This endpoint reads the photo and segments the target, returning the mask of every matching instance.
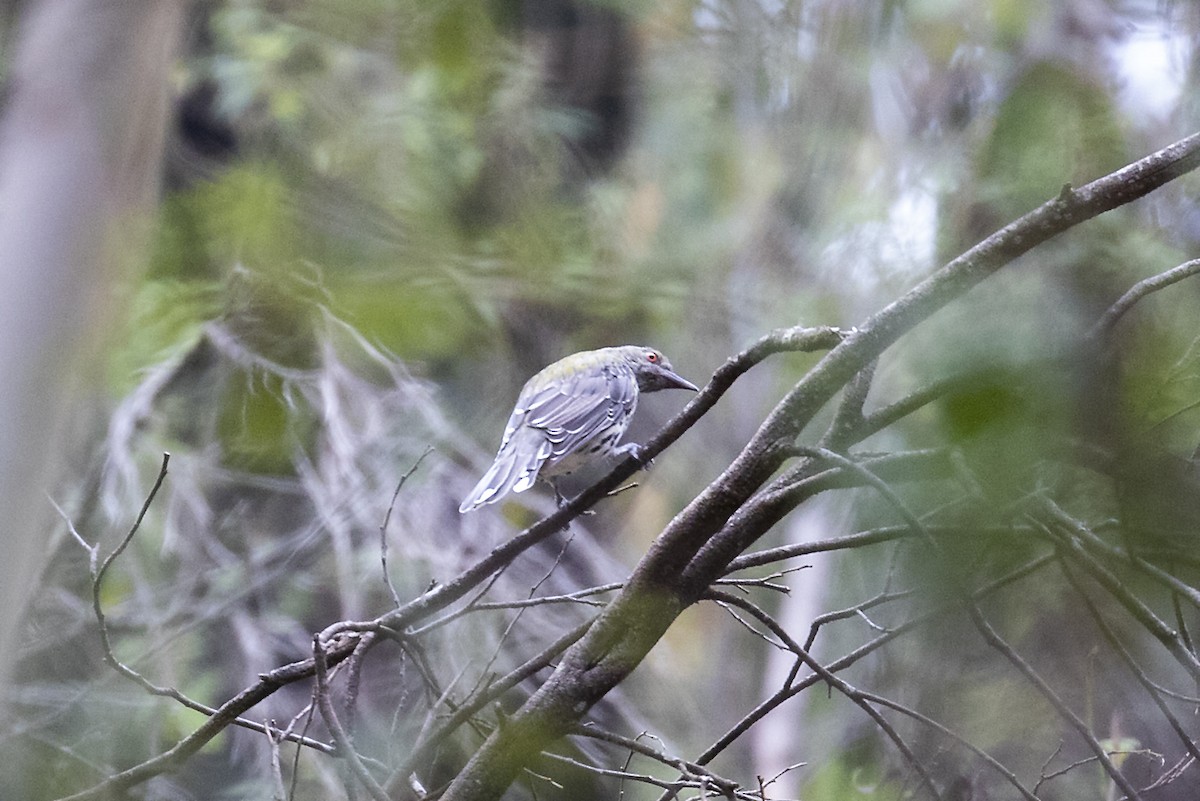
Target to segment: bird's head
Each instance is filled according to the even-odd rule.
[[[652,348],[641,346],[626,346],[621,349],[625,358],[631,366],[635,374],[639,390],[643,392],[652,392],[664,389],[677,388],[698,391],[698,387],[674,372],[669,362],[661,352]]]

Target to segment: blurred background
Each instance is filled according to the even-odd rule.
[[[54,478],[24,502],[46,507],[37,524],[38,568],[28,574],[0,732],[0,798],[55,799],[162,751],[202,722],[202,715],[148,695],[104,666],[92,615],[87,556],[67,528],[107,552],[131,526],[167,450],[172,471],[135,540],[107,578],[103,596],[116,653],[152,680],[215,706],[268,669],[306,656],[312,633],[340,619],[375,617],[393,604],[380,567],[380,531],[400,478],[428,453],[398,493],[385,534],[391,580],[402,600],[448,578],[554,507],[542,489],[463,517],[456,506],[489,463],[520,385],[543,365],[577,350],[634,342],[662,349],[679,373],[700,385],[731,355],[778,325],[855,325],[962,250],[1034,206],[1195,130],[1200,6],[1166,0],[710,0],[705,2],[600,0],[199,0],[183,5],[175,54],[169,62],[162,162],[137,264],[100,284],[104,323],[84,333],[88,355],[68,396]],[[1115,358],[1074,371],[1036,366],[1017,383],[999,370],[870,440],[867,451],[955,446],[999,505],[1052,483],[1096,521],[1130,513],[1160,540],[1189,543],[1199,506],[1188,463],[1200,439],[1197,286],[1185,283],[1145,301],[1118,330]],[[1073,344],[1130,284],[1194,256],[1200,229],[1196,179],[1186,178],[1038,249],[913,332],[883,357],[867,408],[880,407],[931,381],[992,364],[1028,364]],[[758,366],[627,491],[502,573],[488,599],[562,593],[622,579],[669,519],[724,468],[816,356],[785,355]],[[1045,702],[960,621],[942,619],[856,666],[853,681],[921,708],[996,755],[1029,783],[1086,756]],[[689,610],[649,660],[596,714],[627,737],[649,730],[674,754],[693,759],[781,683],[791,663],[713,604]],[[748,786],[799,762],[767,795],[807,799],[897,798],[918,785],[887,742],[855,706],[819,687],[775,711],[713,763]],[[1148,777],[1183,751],[1081,612],[1066,582],[1058,578],[1028,587],[988,611],[1097,731],[1145,760]],[[468,616],[428,633],[428,654],[445,684],[511,668],[595,610],[568,604]],[[937,586],[935,572],[883,547],[813,557],[783,580],[793,593],[762,600],[803,636],[814,617],[892,589]],[[135,798],[271,798],[275,792],[263,735],[230,730],[176,772],[131,792]],[[360,747],[381,759],[402,757],[424,716],[423,684],[412,656],[384,648],[368,664],[359,706]],[[803,506],[760,546],[823,539],[894,521],[894,512],[866,495],[839,493]],[[909,735],[959,799],[1010,798],[1014,791],[967,754],[919,727]],[[1045,465],[1047,431],[1123,455],[1115,484],[1068,480]],[[526,776],[511,797],[616,798],[616,784],[563,767],[562,789]],[[347,797],[334,761],[308,753],[293,766],[297,799]],[[963,564],[1011,569],[1036,551],[1031,541],[980,536],[957,553]],[[1112,787],[1094,762],[1043,782],[1041,798],[1102,798]],[[816,655],[831,659],[906,616],[854,617],[817,641]],[[644,397],[628,438],[643,441],[685,404],[685,392]],[[20,21],[38,2],[8,2],[1,19],[6,78],[26,37]],[[250,713],[283,725],[304,709],[311,688],[295,685]],[[429,773],[446,778],[481,739],[470,730],[440,753]],[[922,512],[962,495],[935,484],[905,495]],[[1196,769],[1149,799],[1197,786]],[[629,797],[655,798],[660,791],[625,783]],[[104,46],[129,45],[115,29]]]

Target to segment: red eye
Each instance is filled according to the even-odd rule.
[[[654,352],[650,352],[646,354],[647,360],[652,363],[657,363],[660,357]]]

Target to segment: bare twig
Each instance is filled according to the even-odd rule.
[[[1135,789],[1114,764],[1086,725],[1023,658],[994,630],[970,595],[956,578],[951,575],[950,580],[956,593],[963,601],[970,619],[988,644],[1006,657],[1055,708],[1061,718],[1072,727],[1092,750],[1097,759],[1113,781],[1131,801],[1139,798]],[[888,485],[861,465],[825,449],[801,449],[813,455],[839,464],[846,469],[863,473],[866,481],[874,487],[937,554],[941,555],[941,548],[938,542]]]
[[[826,613],[813,619],[803,647],[807,650],[811,650],[820,628],[828,623],[857,616],[862,618],[871,628],[882,633],[887,633],[887,629],[877,626],[867,618],[866,611],[877,606],[911,596],[911,591],[881,593],[871,598],[847,608]]]
[[[1064,561],[1061,565],[1064,574],[1079,597],[1083,600],[1093,622],[1101,632],[1105,639],[1118,655],[1145,690],[1180,740],[1184,747],[1193,758],[1200,759],[1200,748],[1162,698],[1155,683],[1149,679],[1145,672],[1137,663],[1133,656],[1120,640],[1116,633],[1106,621],[1092,599],[1084,590],[1078,578]]]
[[[562,604],[576,604],[602,608],[605,602],[591,600],[591,596],[609,593],[618,590],[623,586],[623,582],[614,582],[559,595],[536,597],[511,601],[475,602],[468,604],[419,628],[413,628],[408,635],[412,637],[420,637],[469,613],[494,610],[517,609],[535,606]]]
[[[820,676],[814,673],[799,681],[788,683],[758,705],[724,733],[695,760],[699,764],[706,764],[720,754],[760,720],[789,699],[793,698],[820,680]],[[889,631],[874,638],[835,660],[826,663],[824,667],[831,672],[842,671],[901,636],[919,627],[959,610],[959,605],[952,603],[947,603],[893,627]],[[1056,556],[1051,553],[1039,557],[973,591],[972,596],[973,600],[980,600],[1034,573],[1052,562]]]
[[[596,775],[614,777],[629,781],[633,781],[677,793],[681,790],[692,788],[699,789],[703,800],[708,787],[714,783],[705,775],[672,781],[664,780],[648,774],[636,773],[625,770],[603,768],[585,763],[573,758],[558,754],[549,753],[543,755],[548,758],[587,771]],[[735,787],[735,789],[720,792],[727,798],[742,801],[761,801],[758,797]]]
[[[861,370],[854,377],[847,385],[833,420],[821,441],[821,446],[836,450],[848,447],[853,442],[861,438],[859,432],[864,421],[863,410],[873,379],[878,359],[871,361]]]
[[[1180,598],[1181,593],[1177,592],[1173,592],[1171,597],[1173,610],[1176,620],[1176,627],[1179,633],[1181,641],[1185,648],[1194,653],[1196,650],[1183,614]]]
[[[1075,536],[1058,537],[1057,541],[1076,558],[1077,563],[1094,578],[1153,636],[1158,640],[1195,679],[1200,680],[1200,658],[1186,647],[1178,633],[1174,631],[1164,622],[1141,600],[1121,584],[1120,580],[1101,564],[1083,547],[1083,542],[1095,542],[1097,538],[1079,521],[1069,515],[1050,499],[1042,497],[1041,505],[1055,524]]]
[[[344,725],[348,737],[352,740],[355,734],[357,718],[357,703],[360,687],[362,667],[365,657],[375,643],[376,636],[372,633],[365,633],[359,640],[351,657],[347,660],[348,672],[343,706],[346,716]]]
[[[529,606],[517,608],[516,613],[508,623],[498,640],[491,656],[480,672],[480,683],[489,672],[492,666],[500,656],[503,644],[514,629]],[[572,532],[566,539],[552,564],[535,584],[530,588],[527,600],[531,600],[544,583],[549,580],[560,565],[576,535]]]
[[[284,782],[280,750],[280,746],[283,739],[268,720],[265,733],[266,739],[268,744],[271,782],[272,786],[272,801],[287,801],[287,790]]]
[[[102,608],[101,597],[102,586],[105,575],[117,557],[121,555],[138,531],[157,493],[166,477],[171,454],[164,452],[157,477],[134,522],[127,533],[110,554],[104,559],[99,568],[95,568],[94,557],[98,551],[93,551],[92,598],[93,609],[97,620],[101,637],[105,661],[121,674],[145,687],[156,694],[168,694],[150,683],[139,674],[117,660],[112,650],[105,615]]]
[[[591,624],[589,620],[560,637],[540,652],[504,676],[495,679],[456,709],[435,731],[419,736],[410,754],[393,773],[386,786],[389,792],[394,791],[400,781],[409,775],[428,758],[429,754],[453,732],[486,706],[499,698],[522,681],[548,666],[551,661],[582,636]]]
[[[702,778],[710,784],[725,793],[736,792],[739,788],[739,783],[716,774],[704,766],[668,754],[661,748],[656,748],[643,742],[643,738],[653,736],[643,733],[634,738],[628,737],[603,729],[592,723],[575,726],[570,735],[601,741],[649,758],[680,772],[682,781],[697,781]],[[661,744],[659,738],[653,737]]]
[[[840,678],[810,655],[799,645],[777,621],[756,605],[746,599],[731,594],[713,590],[709,594],[709,598],[743,609],[765,626],[816,675],[862,709],[894,744],[911,768],[915,771],[934,799],[941,800],[942,794],[922,763],[895,729],[857,688]]]
[[[729,563],[726,574],[741,570],[799,557],[820,553],[842,550],[851,550],[875,544],[890,542],[912,536],[912,530],[907,526],[889,526],[820,541],[799,543],[772,548],[740,556]]]
[[[428,446],[405,473],[399,479],[384,517],[379,529],[380,535],[380,557],[383,577],[395,608],[401,607],[401,601],[393,583],[388,569],[387,556],[388,549],[387,542],[387,529],[398,497],[405,483],[415,472],[426,457],[435,450],[432,446]]]
[[[105,661],[124,677],[136,683],[151,695],[169,698],[192,710],[211,717],[217,714],[218,710],[188,697],[175,688],[157,685],[116,657],[111,645],[111,639],[101,601],[103,579],[117,558],[129,545],[140,528],[167,475],[170,457],[170,453],[164,453],[157,476],[134,522],[116,548],[100,564],[99,559],[99,545],[89,545],[58,505],[52,501],[56,509],[66,522],[73,537],[89,554],[89,567],[92,578],[92,604],[98,627]],[[290,728],[282,732],[275,731],[270,725],[240,717],[232,719],[231,724],[263,734],[270,738],[278,737],[327,754],[333,753],[333,746],[318,740],[293,733]]]
[[[1041,785],[1048,781],[1064,775],[1078,768],[1099,761],[1095,755],[1078,759],[1060,768],[1047,773],[1043,772],[1035,788],[1040,789]],[[1162,756],[1147,749],[1126,750],[1122,749],[1113,749],[1106,751],[1106,756],[1117,756],[1142,755],[1158,757]]]
[[[295,715],[290,722],[286,730],[289,734],[299,721],[303,719],[304,723],[300,734],[307,734],[315,717],[316,707],[316,687],[314,682],[311,699],[304,709]],[[292,776],[288,798],[294,800],[299,781],[299,768],[302,749],[295,748],[292,764]]]
[[[1157,789],[1178,780],[1184,772],[1196,763],[1196,758],[1190,755],[1180,759],[1151,784],[1143,788],[1146,793]]]
[[[1112,761],[1107,750],[1095,737],[1086,723],[1075,714],[1066,703],[1050,686],[993,628],[976,606],[972,605],[968,610],[973,622],[988,643],[1018,669],[1053,706],[1061,719],[1068,724],[1087,745],[1110,778],[1117,785],[1130,801],[1137,801],[1142,797]]]
[[[1005,778],[1027,801],[1037,801],[1037,796],[1020,782],[1019,778],[1000,761],[941,723],[907,706],[888,698],[860,690],[862,696],[876,704],[889,707],[934,729],[963,746],[977,756]]]
[[[96,568],[96,563],[98,547],[90,545],[80,534],[77,530],[71,518],[53,498],[54,497],[46,496],[56,511],[63,520],[67,527],[70,534],[73,538],[89,555],[90,573],[94,575]]]
[[[313,656],[315,669],[317,705],[338,749],[337,755],[345,760],[352,773],[362,784],[375,801],[392,801],[364,765],[349,736],[343,727],[334,710],[327,680],[327,671],[323,648],[319,635],[313,635]]]
[[[1124,314],[1128,312],[1134,305],[1148,295],[1171,285],[1200,272],[1200,259],[1195,259],[1183,263],[1171,269],[1139,281],[1115,302],[1095,324],[1087,336],[1096,341],[1107,336]]]

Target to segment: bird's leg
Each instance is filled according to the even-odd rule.
[[[642,469],[648,469],[653,463],[653,459],[648,459],[644,460],[642,455],[645,449],[642,445],[630,442],[614,448],[612,454],[618,456],[630,456],[636,460]]]
[[[561,510],[569,501],[561,492],[558,486],[558,476],[547,478],[546,480],[550,485],[554,493],[557,507]],[[595,511],[588,509],[580,513],[584,516],[590,516],[595,514]]]

